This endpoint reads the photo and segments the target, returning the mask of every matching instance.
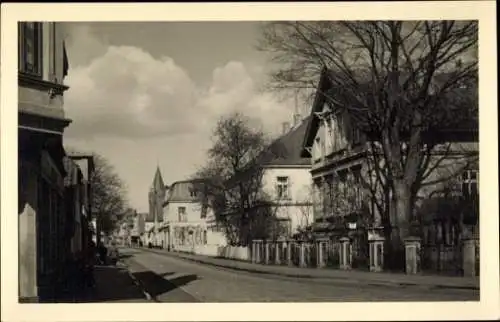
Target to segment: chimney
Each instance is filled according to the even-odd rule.
[[[290,128],[290,126],[289,122],[283,122],[282,124],[282,128],[283,132],[282,133],[283,135],[289,132]]]

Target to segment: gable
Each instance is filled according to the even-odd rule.
[[[464,99],[456,99],[465,95],[461,92],[459,96],[455,92],[460,91],[470,91],[473,95],[477,89],[475,82],[470,82],[469,86],[448,92],[440,101],[447,108],[443,108],[443,113],[447,113],[458,112],[464,110],[468,111],[467,116],[455,119],[451,115],[449,124],[446,127],[440,126],[427,134],[431,137],[439,137],[439,140],[444,142],[467,141],[473,139],[477,136],[479,128],[478,123],[478,113],[469,115],[474,109],[465,108],[470,104],[474,103],[468,97]],[[321,114],[325,109],[326,101],[325,97],[322,93],[332,90],[328,76],[329,71],[325,68],[321,73],[310,115],[310,121],[303,139],[301,155],[305,157],[310,157],[314,142],[321,124]],[[347,140],[355,133],[356,122],[349,121],[350,115],[346,111],[344,129]],[[448,75],[439,75],[433,80],[438,84]]]

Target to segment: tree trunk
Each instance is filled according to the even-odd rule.
[[[412,207],[411,202],[411,188],[402,180],[394,181],[394,192],[392,198],[393,207],[390,207],[390,211],[395,212],[390,217],[395,219],[393,226],[391,237],[390,261],[390,265],[394,269],[400,269],[404,268],[405,253],[404,244],[404,239],[408,237],[410,232],[411,211]]]

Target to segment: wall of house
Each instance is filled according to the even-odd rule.
[[[460,171],[471,157],[466,157],[467,153],[478,151],[478,142],[468,142],[466,143],[455,143],[451,144],[450,149],[444,153],[448,155],[443,159],[443,153],[437,153],[432,157],[429,167],[434,169],[425,181],[425,186],[421,188],[417,202],[417,206],[421,206],[429,197],[440,191],[447,185],[449,185],[449,179],[452,174],[460,175]],[[342,159],[353,156],[358,149],[368,149],[367,143],[359,145],[352,149],[352,146],[347,145],[348,149],[341,153],[325,159],[332,152],[336,152],[335,145],[331,148],[329,148],[328,132],[324,122],[320,122],[319,129],[316,136],[320,138],[320,143],[315,142],[312,151],[313,155],[312,162],[313,169],[324,166],[327,166],[329,162]],[[318,179],[326,174],[359,164],[362,166],[361,173],[365,181],[369,181],[369,177],[375,181],[375,173],[369,173],[369,161],[363,158],[355,158],[340,166],[333,166],[322,173],[315,174],[314,181],[318,181]],[[315,210],[323,211],[321,205],[324,192],[315,184],[313,191],[315,202]],[[376,225],[381,225],[381,215],[376,207],[371,203],[369,203],[372,213],[372,217]],[[382,200],[383,196],[383,192],[380,185],[376,190],[378,201]],[[449,144],[444,144],[437,147],[437,151],[445,151]],[[361,189],[365,197],[371,197],[371,193],[365,189]],[[426,221],[432,221],[433,213],[428,213]],[[330,135],[335,136],[336,131],[332,131]],[[348,133],[346,133],[346,138],[350,138]],[[365,141],[360,137],[360,143]],[[440,165],[436,167],[436,162]],[[476,159],[477,155],[472,157]]]
[[[63,84],[63,46],[65,33],[63,24],[55,22],[42,22],[42,69],[41,80],[58,84]],[[46,116],[63,118],[65,113],[63,107],[64,102],[62,94],[52,98],[47,91],[42,91],[37,89],[25,87],[19,87],[18,95],[19,101],[19,111],[28,112]],[[20,64],[23,64],[23,58],[20,54]]]
[[[34,298],[38,296],[37,283],[37,238],[36,229],[38,202],[38,182],[35,165],[19,160],[19,217],[19,296],[26,298]]]
[[[277,206],[276,211],[278,218],[290,220],[290,233],[293,234],[300,227],[304,227],[311,223],[313,214],[312,209],[312,196],[311,194],[312,180],[309,167],[294,168],[290,167],[265,168],[262,181],[264,193],[270,196],[273,200],[277,200],[277,193],[276,186],[278,177],[289,177],[288,185],[289,184],[288,190],[289,198],[279,200],[279,206]]]
[[[71,253],[76,254],[82,250],[82,223],[81,225],[82,219],[82,210],[84,199],[83,201],[82,185],[75,185],[74,194],[74,213],[73,211],[74,217],[74,226],[75,224],[74,234],[71,240]]]
[[[179,220],[178,209],[180,207],[184,207],[185,209],[186,222],[205,222],[205,219],[201,219],[201,204],[196,202],[170,202],[165,206],[164,211],[163,217],[165,222],[177,222],[181,220]]]
[[[54,287],[53,282],[61,266],[58,261],[64,260],[62,241],[62,229],[63,204],[62,191],[64,185],[62,175],[54,165],[58,160],[53,159],[49,152],[40,150],[40,146],[29,145],[34,142],[32,138],[36,135],[42,140],[46,138],[26,130],[23,135],[24,139],[19,141],[19,207],[18,211],[19,227],[19,296],[22,301],[37,301],[46,291],[48,295]],[[27,88],[26,81],[18,89],[18,112],[24,112],[51,117],[64,117],[63,102],[62,94],[51,99],[48,90],[40,89],[48,85],[40,86],[36,84],[45,81],[61,84],[63,77],[63,24],[44,22],[42,26],[42,45],[40,50],[43,69],[39,75],[32,77],[37,80]],[[19,63],[23,62],[22,50],[19,50]],[[19,34],[20,45],[24,42],[23,35]],[[52,75],[59,75],[57,82]]]

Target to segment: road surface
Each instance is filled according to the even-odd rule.
[[[197,263],[169,255],[156,253],[146,249],[121,249],[123,261],[128,267],[133,277],[139,281],[145,291],[151,296],[151,300],[158,302],[292,302],[381,301],[479,301],[479,290],[441,289],[431,291],[413,286],[404,287],[357,285],[339,285],[332,281],[327,283],[310,279],[296,279],[285,277],[257,274],[231,270]]]

